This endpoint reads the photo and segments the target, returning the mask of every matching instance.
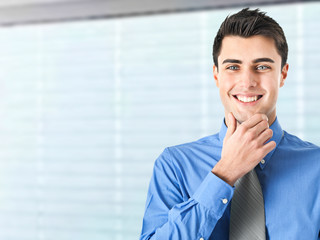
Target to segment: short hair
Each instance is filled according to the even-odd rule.
[[[214,40],[213,49],[213,59],[214,63],[218,68],[218,57],[220,54],[222,43],[223,38],[226,36],[238,36],[246,38],[253,36],[260,35],[270,38],[274,40],[277,51],[281,57],[281,70],[287,61],[288,51],[288,47],[286,39],[283,31],[279,24],[275,20],[268,16],[267,16],[265,12],[262,12],[258,9],[253,10],[249,10],[249,8],[245,8],[237,13],[227,17],[222,23],[220,27]]]

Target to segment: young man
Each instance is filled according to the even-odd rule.
[[[279,88],[283,86],[288,72],[287,56],[288,48],[284,34],[280,26],[274,20],[258,10],[243,9],[243,10],[225,19],[220,28],[215,39],[213,49],[215,83],[219,89],[221,100],[225,110],[225,119],[219,133],[201,139],[197,141],[167,148],[155,162],[153,175],[150,183],[142,229],[141,239],[198,239],[202,240],[213,239],[217,240],[232,239],[292,239],[319,239],[320,223],[320,150],[317,146],[313,145],[283,131],[276,116],[276,105]],[[243,216],[235,222],[236,234],[231,226],[235,218],[231,210],[235,208],[237,184],[241,178],[250,174],[255,172],[262,196],[262,220],[262,233],[251,229],[253,237],[246,237],[246,230],[241,233],[245,221]],[[250,225],[255,227],[259,224],[248,214]],[[245,202],[238,206],[253,205]]]

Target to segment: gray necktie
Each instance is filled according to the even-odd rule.
[[[233,198],[231,204],[229,240],[266,240],[265,225],[265,217],[263,196],[259,180],[256,173],[254,169],[238,180],[235,184],[235,189]]]

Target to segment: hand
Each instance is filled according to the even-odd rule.
[[[272,141],[265,143],[272,137],[273,133],[269,127],[267,115],[261,114],[255,114],[237,127],[236,119],[230,112],[227,119],[229,119],[227,132],[223,142],[223,146],[220,161],[216,164],[212,170],[213,173],[232,186],[237,180],[250,171],[271,151],[276,147],[276,143]]]

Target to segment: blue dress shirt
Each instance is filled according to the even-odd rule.
[[[223,142],[227,129],[224,122],[219,133],[211,136],[205,137],[197,141],[167,148],[163,152],[155,162],[146,202],[146,206],[141,235],[140,239],[183,240],[227,240],[229,236],[230,203],[235,189],[229,185],[211,172],[212,168],[220,159]],[[266,229],[267,239],[276,240],[319,240],[320,222],[320,148],[308,142],[303,141],[298,138],[283,131],[277,119],[270,127],[273,131],[273,139],[277,145],[259,164],[256,169],[262,188],[265,204]]]

